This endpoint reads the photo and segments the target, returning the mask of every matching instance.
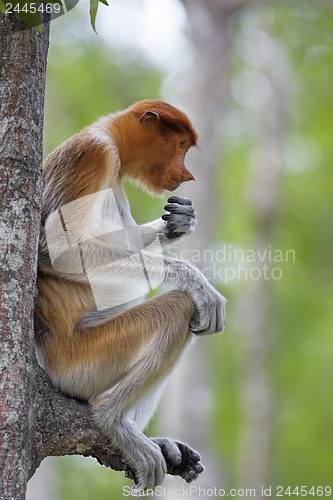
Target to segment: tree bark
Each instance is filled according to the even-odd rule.
[[[27,482],[44,457],[51,455],[79,454],[94,456],[103,464],[122,471],[124,466],[119,457],[114,454],[106,438],[94,426],[90,406],[69,399],[51,387],[49,379],[37,363],[34,350],[34,331],[33,314],[36,295],[36,276],[42,190],[42,138],[46,67],[49,33],[49,27],[46,22],[42,34],[24,25],[13,16],[0,15],[0,97],[0,264],[0,344],[1,348],[0,369],[0,500],[24,500]]]
[[[35,377],[31,364],[33,356],[33,317],[38,239],[40,222],[40,209],[42,188],[41,177],[43,114],[46,60],[48,44],[48,25],[41,34],[32,29],[23,29],[24,25],[14,17],[0,15],[0,67],[1,71],[0,90],[0,128],[1,132],[0,153],[0,239],[1,248],[0,257],[0,340],[1,344],[0,407],[0,495],[2,499],[23,498],[29,470],[31,447],[31,406],[33,381]]]

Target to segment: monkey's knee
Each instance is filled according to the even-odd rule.
[[[190,320],[193,315],[195,311],[195,307],[191,297],[185,292],[179,291],[170,291],[158,297],[165,303],[166,310],[170,312],[170,321],[173,320],[178,324],[182,320],[186,322]]]
[[[186,339],[188,340],[192,337],[192,333],[189,328],[190,322],[192,318],[195,313],[195,307],[192,298],[185,292],[175,291],[171,291],[169,297],[172,303],[172,307],[173,311],[170,313],[169,320],[170,324],[172,321],[175,329],[185,333],[186,335]]]

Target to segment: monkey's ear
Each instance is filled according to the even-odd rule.
[[[160,118],[159,114],[157,112],[150,110],[147,111],[141,115],[140,120],[141,123],[146,123],[146,124],[150,122],[150,123],[154,121],[158,121]]]

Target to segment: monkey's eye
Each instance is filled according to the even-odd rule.
[[[181,140],[179,143],[179,148],[182,149],[184,148],[186,144],[186,140]]]

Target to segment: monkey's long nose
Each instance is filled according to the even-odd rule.
[[[183,180],[181,181],[185,182],[193,180],[194,181],[196,180],[194,175],[184,166],[183,165],[182,174],[183,174],[182,177]]]

